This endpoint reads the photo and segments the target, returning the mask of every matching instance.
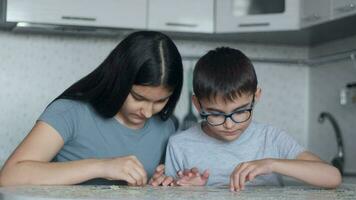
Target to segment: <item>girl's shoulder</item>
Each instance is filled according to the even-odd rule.
[[[46,109],[46,110],[50,112],[61,113],[71,111],[75,111],[86,110],[87,106],[88,108],[89,104],[81,101],[68,99],[57,99],[49,104]]]

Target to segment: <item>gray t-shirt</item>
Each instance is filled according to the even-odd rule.
[[[44,121],[55,129],[64,140],[64,146],[55,157],[54,160],[59,162],[70,161],[92,158],[103,158],[118,157],[130,155],[135,155],[143,165],[150,178],[156,167],[160,162],[162,157],[165,152],[166,146],[169,136],[175,132],[174,125],[171,120],[163,121],[157,116],[151,118],[147,120],[143,128],[136,130],[128,128],[120,123],[114,118],[105,119],[98,114],[90,104],[72,100],[64,99],[60,99],[55,101],[47,107],[38,120]]]
[[[289,159],[294,159],[305,150],[302,146],[284,132],[271,126],[255,122],[251,122],[249,126],[241,136],[236,140],[229,142],[221,141],[209,136],[202,131],[200,124],[182,132],[176,134],[170,137],[167,147],[166,158],[166,174],[170,176],[176,177],[176,172],[180,170],[189,169],[196,167],[202,172],[209,168],[210,174],[207,185],[211,186],[224,185],[228,185],[230,180],[230,176],[234,169],[239,163],[266,158]],[[282,185],[282,180],[280,175],[273,173],[272,174],[259,176],[254,180],[247,183],[247,185]]]

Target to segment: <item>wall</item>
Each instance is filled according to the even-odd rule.
[[[321,156],[325,160],[330,161],[336,156],[337,150],[337,146],[334,132],[331,124],[327,121],[321,124],[317,122],[319,114],[325,111],[330,113],[334,116],[338,123],[342,132],[345,149],[345,165],[345,172],[350,173],[356,173],[356,147],[354,143],[356,140],[356,104],[351,104],[342,106],[340,103],[340,91],[348,82],[356,82],[356,62],[352,63],[351,58],[337,61],[320,64],[310,68],[310,88],[309,99],[310,105],[309,116],[310,120],[309,135],[309,148],[313,151]],[[356,36],[347,38],[331,42],[310,48],[310,56],[313,57],[324,55],[332,54],[336,52],[342,52],[356,48]]]
[[[49,102],[74,82],[94,69],[109,53],[122,38],[110,38],[68,35],[49,35],[22,33],[16,33],[4,31],[0,31],[0,133],[0,160],[5,160],[33,126],[37,118]],[[256,105],[255,116],[256,120],[267,122],[286,130],[302,144],[307,145],[308,85],[309,68],[303,65],[259,62],[254,62],[263,92],[262,100]],[[275,46],[256,44],[245,44],[180,40],[175,40],[183,57],[198,57],[213,48],[220,46],[231,46],[240,49],[252,58],[283,58],[304,59],[308,53],[308,49],[303,47]],[[181,120],[187,112],[187,89],[184,88],[181,99],[176,110],[176,115]],[[194,64],[194,60],[184,61],[185,67]]]

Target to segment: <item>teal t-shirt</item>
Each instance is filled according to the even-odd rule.
[[[38,120],[45,122],[54,128],[60,134],[64,141],[64,145],[52,161],[62,162],[93,158],[108,158],[135,155],[143,165],[149,177],[152,176],[156,167],[160,162],[164,154],[169,136],[175,132],[174,125],[171,120],[162,121],[159,116],[155,116],[147,120],[143,128],[135,130],[128,128],[120,123],[114,118],[104,118],[99,115],[89,103],[65,99],[59,99],[50,104],[41,115]]]

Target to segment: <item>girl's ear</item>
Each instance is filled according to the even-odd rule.
[[[257,87],[257,89],[255,93],[255,100],[257,103],[260,99],[262,94],[261,95],[262,91],[260,87]]]
[[[197,111],[200,112],[201,110],[200,104],[199,103],[197,98],[193,93],[192,98],[192,102]]]

